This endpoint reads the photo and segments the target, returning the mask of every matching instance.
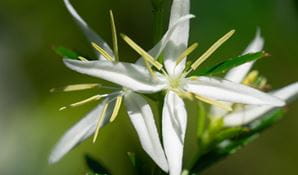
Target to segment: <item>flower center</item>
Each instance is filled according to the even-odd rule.
[[[183,84],[184,81],[183,80],[184,78],[180,76],[175,76],[177,77],[168,77],[168,83],[169,89],[179,89],[183,86],[184,82]]]

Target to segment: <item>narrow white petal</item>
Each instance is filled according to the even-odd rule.
[[[171,36],[177,27],[181,25],[184,25],[184,22],[190,20],[190,19],[195,17],[194,15],[188,14],[178,19],[176,23],[169,27],[169,28],[165,34],[164,34],[162,38],[148,53],[155,58],[158,58],[165,47],[167,43],[168,43],[171,38]],[[143,59],[141,58],[140,57],[136,63],[139,64],[143,64]]]
[[[112,56],[114,55],[113,52],[107,43],[97,34],[91,29],[88,25],[80,16],[74,8],[69,1],[70,0],[64,0],[65,5],[70,13],[72,15],[76,22],[84,33],[88,40],[89,40],[91,46],[91,42],[97,43],[97,44]],[[99,59],[105,59],[103,56],[96,51],[96,55],[97,54]]]
[[[298,94],[298,82],[294,82],[296,83],[293,83],[285,87],[278,90],[274,91],[269,94],[271,94],[284,100],[288,103],[289,103],[295,100],[296,98],[297,100]]]
[[[225,125],[229,127],[242,125],[245,124],[249,123],[254,120],[260,117],[276,108],[277,107],[269,106],[262,106],[248,105],[243,108],[245,109],[235,112],[231,113],[225,116],[224,121]],[[271,94],[284,100],[288,103],[289,103],[294,100],[298,97],[298,82],[296,82],[285,87],[270,93]]]
[[[201,76],[202,77],[194,77],[189,80],[188,81],[185,87],[187,91],[188,91],[217,100],[222,101],[237,103],[247,104],[264,105],[283,106],[285,104],[284,101],[255,89],[251,88],[251,87],[240,84],[234,83],[233,82],[218,78],[214,78]]]
[[[168,166],[166,158],[162,147],[157,129],[154,119],[153,114],[149,105],[142,96],[139,95],[135,93],[130,93],[124,96],[124,98],[126,107],[131,121],[139,137],[141,144],[143,148],[147,153],[156,163],[160,168],[166,172],[168,172]]]
[[[114,63],[107,61],[92,61],[84,62],[75,60],[65,59],[64,60],[65,65],[71,69],[81,73],[100,78],[114,83],[138,92],[148,93],[160,91],[162,89],[166,86],[165,82],[162,75],[156,72],[156,77],[151,77],[151,75],[145,67],[133,64],[127,63],[122,62]]]
[[[186,59],[182,60],[180,64],[176,66],[176,60],[182,52],[186,49],[188,45],[189,33],[189,20],[187,20],[177,27],[171,36],[169,41],[165,49],[164,55],[165,61],[165,66],[167,70],[170,75],[177,75],[181,73],[184,70],[185,66]],[[170,27],[174,25],[178,19],[185,15],[189,14],[190,10],[190,0],[173,0],[170,17],[169,26]]]
[[[162,129],[164,146],[169,166],[169,175],[181,175],[183,156],[184,140],[185,136],[187,121],[187,114],[183,100],[178,96],[174,93],[170,91],[167,94],[164,101],[162,124]]]
[[[232,69],[226,74],[225,79],[238,83],[241,83],[245,77],[252,67],[254,63],[254,61],[247,63],[241,65],[237,67]],[[254,39],[245,50],[243,53],[243,54],[252,53],[258,52],[262,50],[264,45],[264,40],[261,35],[260,33],[260,29],[258,29],[256,35]]]
[[[244,109],[239,111],[228,114],[224,117],[224,125],[228,127],[232,127],[242,125],[247,124],[256,119],[259,117],[263,116],[266,113],[271,111],[276,108],[275,107],[269,106],[263,106],[249,105],[245,107],[244,108]]]
[[[70,151],[76,146],[89,137],[95,132],[96,127],[98,118],[103,108],[107,102],[107,100],[105,100],[95,108],[76,124],[66,132],[56,145],[50,155],[49,160],[50,163],[54,163],[60,160],[64,155]],[[106,113],[105,119],[101,127],[102,127],[109,121],[109,117],[111,113],[113,107],[112,103]]]

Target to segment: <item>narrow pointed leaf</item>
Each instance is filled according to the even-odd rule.
[[[79,56],[80,55],[75,52],[71,50],[64,47],[56,47],[58,48],[54,48],[54,51],[59,55],[62,57],[67,58],[73,59],[77,60]]]
[[[215,65],[215,66],[210,67],[202,69],[199,69],[193,72],[192,75],[197,76],[208,75],[212,75],[217,74],[224,73],[229,70],[235,67],[239,66],[248,62],[254,61],[259,59],[267,55],[267,53],[263,52],[259,52],[255,53],[251,53],[240,56],[233,58],[227,60]]]
[[[251,61],[241,65],[232,69],[225,75],[225,79],[238,83],[241,83],[244,79],[245,77],[251,69],[255,61]],[[248,46],[243,53],[243,55],[248,53],[252,53],[259,52],[263,49],[264,43],[265,42],[262,36],[261,35],[260,29],[258,29],[256,33],[255,37],[253,40]]]

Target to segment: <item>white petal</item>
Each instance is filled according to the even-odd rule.
[[[165,62],[165,66],[167,70],[170,75],[177,75],[181,73],[184,70],[185,66],[186,59],[183,60],[180,64],[176,66],[176,60],[182,52],[186,49],[188,45],[189,33],[189,20],[187,20],[177,27],[170,38],[169,42],[166,47],[165,50],[164,54]],[[185,15],[189,14],[190,8],[190,0],[173,0],[171,11],[170,19],[169,23],[169,27],[173,26],[179,18]]]
[[[226,74],[225,79],[238,83],[241,83],[247,74],[250,70],[254,63],[254,61],[252,62],[246,63],[241,65],[237,67],[232,69]],[[252,53],[258,52],[262,50],[264,45],[264,40],[261,35],[260,32],[259,28],[254,39],[249,45],[243,53],[243,54]]]
[[[200,77],[193,77],[189,80],[185,87],[188,91],[217,100],[222,101],[237,103],[247,104],[264,105],[283,106],[285,104],[284,101],[255,89],[251,88],[251,87],[235,83],[223,79],[207,77],[202,76]]]
[[[89,137],[95,132],[96,127],[98,119],[103,108],[107,102],[107,100],[105,100],[95,108],[82,119],[66,132],[56,145],[50,155],[49,160],[50,163],[54,163],[60,160],[62,157],[76,146]],[[107,116],[110,116],[113,108],[113,104],[111,104],[108,109],[106,113],[105,119],[101,127],[102,127],[109,121],[109,117]]]
[[[91,42],[95,42],[96,43],[106,51],[112,56],[114,55],[113,52],[107,43],[98,35],[91,29],[85,21],[81,18],[77,12],[73,7],[69,1],[70,0],[64,0],[64,2],[68,10],[75,20],[76,22],[84,33],[88,40],[89,40],[91,46]],[[102,59],[106,59],[96,51],[95,51],[98,56],[98,58],[104,60]]]
[[[271,94],[284,100],[288,103],[292,102],[294,100],[298,97],[298,82],[294,82],[296,83],[293,83],[285,87],[278,90],[274,91],[269,94]]]
[[[260,117],[276,108],[277,107],[269,106],[262,106],[248,105],[242,110],[235,112],[229,114],[225,116],[224,120],[225,126],[231,127],[236,126],[237,126],[249,123],[254,120]],[[288,102],[288,103],[294,100],[298,97],[298,82],[296,82],[276,91],[269,93],[284,100]]]
[[[228,127],[232,127],[242,125],[249,123],[257,118],[262,116],[266,113],[271,111],[276,108],[275,107],[269,106],[261,106],[249,105],[245,107],[244,108],[244,109],[239,111],[228,114],[224,117],[224,125]]]
[[[170,27],[169,28],[165,34],[164,34],[162,38],[148,53],[155,58],[158,58],[165,47],[167,43],[168,43],[171,38],[171,36],[177,27],[181,25],[184,25],[184,22],[189,20],[190,19],[195,17],[194,15],[188,14],[178,19],[176,23]],[[136,63],[139,64],[143,64],[143,59],[141,58],[140,57]]]
[[[138,92],[148,93],[160,91],[162,89],[166,86],[165,82],[162,75],[156,72],[156,78],[151,77],[151,75],[148,70],[144,67],[133,64],[120,62],[114,63],[107,61],[92,61],[84,62],[76,60],[64,59],[65,65],[71,69],[81,73],[100,78],[114,83]]]
[[[170,91],[167,94],[164,101],[162,124],[163,141],[166,154],[168,160],[169,168],[169,175],[179,175],[181,174],[183,155],[184,140],[185,136],[187,121],[187,115],[184,103],[182,99],[174,93]]]
[[[166,158],[162,147],[157,129],[154,119],[153,114],[149,105],[142,96],[139,95],[135,93],[129,93],[124,97],[125,103],[128,113],[128,114],[133,125],[136,130],[143,148],[147,153],[156,163],[160,168],[166,172],[168,172],[168,166]]]

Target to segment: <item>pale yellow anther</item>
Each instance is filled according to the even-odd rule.
[[[255,71],[251,71],[245,78],[242,83],[246,85],[252,85],[253,83],[254,82],[255,82],[258,77],[259,73],[258,71],[254,70]]]
[[[72,85],[69,85],[64,87],[58,88],[53,88],[49,91],[52,92],[69,92],[74,91],[85,90],[94,88],[98,88],[101,87],[101,84],[76,84]]]
[[[113,112],[110,119],[110,122],[113,122],[116,118],[119,112],[122,102],[123,96],[118,96],[116,100],[115,107],[114,106]]]
[[[100,95],[97,95],[93,96],[84,100],[71,104],[67,106],[62,107],[58,110],[60,111],[70,108],[79,106],[83,105],[92,101],[95,101],[101,99],[102,96]]]
[[[207,51],[192,64],[191,67],[192,70],[196,70],[202,63],[208,59],[210,55],[214,53],[220,46],[232,36],[235,32],[235,30],[232,30],[226,34],[212,45]]]
[[[93,139],[93,143],[95,143],[96,139],[97,139],[100,127],[102,126],[104,121],[106,112],[109,105],[109,103],[106,103],[101,113],[100,114],[97,124],[95,133]]]
[[[195,43],[193,44],[189,47],[178,57],[176,61],[176,65],[177,65],[182,61],[190,54],[198,47],[198,43]]]
[[[112,35],[113,45],[113,49],[115,57],[115,61],[119,61],[119,57],[118,44],[117,32],[115,23],[114,16],[112,10],[109,11],[110,15],[111,23]]]
[[[195,94],[194,95],[194,96],[196,99],[204,102],[218,107],[223,109],[227,111],[232,111],[232,107],[229,105],[227,105],[221,102],[205,97]]]
[[[85,58],[81,56],[78,56],[78,60],[79,59],[83,62],[88,62],[88,59]]]
[[[102,48],[95,43],[93,42],[91,43],[94,48],[102,55],[109,61],[113,62],[114,60],[114,58],[107,52]]]
[[[157,61],[148,53],[138,45],[131,39],[127,36],[123,34],[121,34],[122,37],[124,41],[125,41],[139,54],[147,61],[159,70],[161,70],[163,66]]]

